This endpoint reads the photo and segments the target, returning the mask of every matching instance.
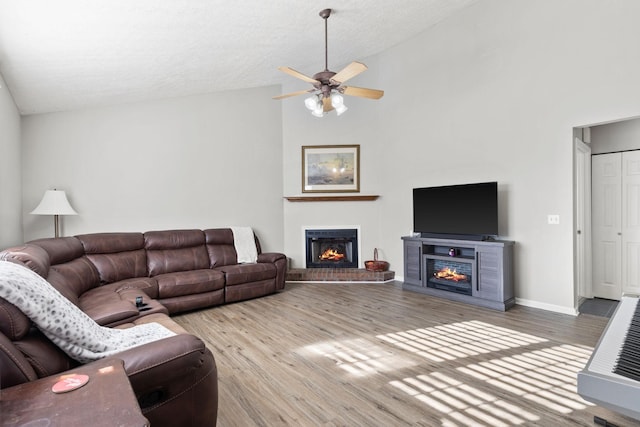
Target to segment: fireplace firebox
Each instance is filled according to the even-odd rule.
[[[473,262],[469,260],[441,259],[430,257],[430,255],[425,256],[427,276],[426,277],[427,287],[465,294],[466,295],[472,295],[473,277]]]
[[[305,231],[306,268],[358,268],[358,236],[357,229],[309,229]]]

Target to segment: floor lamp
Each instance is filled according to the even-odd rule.
[[[53,189],[55,190],[47,190],[39,204],[31,213],[37,215],[54,215],[55,238],[59,238],[59,215],[77,215],[77,212],[72,208],[67,199],[65,191]]]

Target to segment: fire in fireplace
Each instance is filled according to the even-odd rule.
[[[320,260],[339,261],[343,260],[346,256],[347,255],[339,250],[340,249],[329,248],[322,253],[319,258]]]
[[[309,229],[305,231],[306,268],[357,268],[358,264],[358,236],[357,229]]]
[[[462,281],[468,281],[466,274],[457,273],[456,269],[452,269],[448,267],[444,267],[433,274],[437,279],[450,280],[455,282]]]
[[[441,256],[435,256],[427,255],[426,269],[427,287],[470,295],[472,294],[473,278],[473,262],[470,260],[463,260],[459,258],[450,260]]]

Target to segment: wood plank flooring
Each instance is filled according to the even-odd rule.
[[[594,426],[593,416],[598,415],[619,426],[640,426],[638,422],[585,402],[576,393],[576,374],[586,363],[608,319],[589,315],[570,316],[518,306],[504,313],[453,302],[402,290],[400,282],[383,284],[288,283],[284,291],[270,296],[176,316],[175,320],[189,331],[203,338],[215,356],[219,374],[219,401],[218,426],[523,426]]]

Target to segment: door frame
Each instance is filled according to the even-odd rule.
[[[573,231],[574,243],[574,284],[575,308],[579,307],[582,299],[593,297],[591,265],[592,267],[591,212],[592,207],[591,192],[591,147],[576,136],[574,143],[574,227]]]

